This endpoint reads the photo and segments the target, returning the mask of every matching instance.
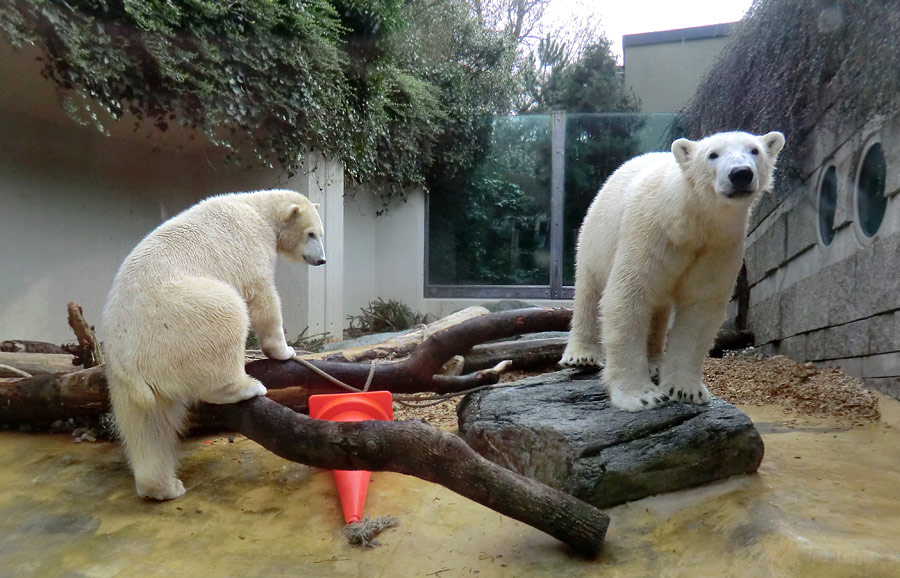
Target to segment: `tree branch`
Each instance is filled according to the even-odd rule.
[[[550,534],[583,555],[591,556],[597,553],[602,545],[609,522],[609,517],[592,506],[569,495],[514,473],[483,458],[457,436],[416,421],[388,422],[377,421],[357,422],[334,422],[311,419],[265,398],[261,397],[230,405],[205,405],[204,409],[218,415],[225,424],[285,459],[325,469],[388,471],[410,475],[438,484],[498,512]]]

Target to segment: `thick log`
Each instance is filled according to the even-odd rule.
[[[484,315],[470,319],[432,335],[402,361],[376,362],[370,390],[387,390],[397,393],[429,392],[448,393],[460,390],[458,382],[446,376],[442,379],[435,379],[443,364],[454,355],[464,354],[477,344],[525,333],[565,330],[571,318],[571,310],[530,308]],[[258,360],[247,364],[247,372],[261,381],[270,389],[304,386],[317,388],[327,383],[312,370],[297,361]],[[311,364],[356,388],[364,388],[371,367],[369,362],[355,363],[319,360],[311,360]]]
[[[398,358],[407,356],[424,341],[433,335],[470,320],[490,313],[485,307],[475,306],[458,311],[413,331],[374,344],[304,355],[304,359],[343,362],[365,362],[374,359]]]
[[[547,533],[565,543],[582,555],[592,556],[600,550],[610,519],[601,511],[569,495],[514,473],[481,457],[457,436],[417,421],[387,422],[374,421],[351,423],[314,420],[286,408],[266,398],[255,398],[238,404],[205,407],[222,418],[225,424],[285,459],[325,469],[388,471],[415,476],[441,485],[480,504]]]
[[[55,353],[24,353],[0,352],[0,364],[24,371],[32,375],[75,371],[82,368],[73,364],[75,359],[73,355],[66,353],[59,354]],[[20,373],[12,372],[0,367],[0,377],[21,377]]]
[[[567,343],[567,337],[554,337],[554,338],[519,340],[475,345],[470,352],[465,355],[465,362],[464,371],[473,371],[490,367],[503,360],[508,360],[512,362],[511,369],[517,370],[555,367],[562,356]]]
[[[474,344],[524,333],[558,330],[567,326],[572,312],[566,309],[542,309],[532,308],[477,316],[433,334],[403,361],[376,361],[371,389],[405,393],[429,392],[452,393],[498,382],[499,371],[489,370],[458,376],[439,375],[443,364],[455,355],[467,352]],[[73,417],[87,417],[108,411],[108,396],[102,367],[65,374],[50,374],[29,378],[0,380],[0,423],[46,422]],[[297,361],[256,360],[247,364],[247,372],[259,379],[271,390],[269,396],[284,405],[303,411],[309,396],[318,393],[334,393],[342,390]],[[356,388],[364,388],[371,366],[370,362],[346,362],[310,360],[313,365]]]
[[[107,384],[103,367],[96,367],[85,370],[65,373],[42,374],[22,379],[0,379],[0,424],[33,423],[46,423],[70,417],[86,417],[98,415],[107,411],[109,407]]]
[[[63,354],[70,353],[63,347],[58,345],[45,342],[41,342],[24,340],[7,340],[0,342],[0,352],[31,353],[42,353]]]

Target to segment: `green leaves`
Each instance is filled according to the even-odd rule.
[[[214,143],[257,162],[294,171],[307,145],[342,160],[349,179],[374,185],[388,203],[408,187],[424,184],[427,176],[455,171],[471,157],[466,151],[489,117],[508,101],[509,70],[504,58],[509,48],[474,22],[464,0],[183,0],[70,0],[66,2],[10,0],[0,15],[0,30],[13,45],[37,44],[45,54],[43,73],[63,91],[69,114],[79,122],[97,126],[101,131],[127,113],[164,131],[175,124],[199,129]],[[439,148],[447,149],[446,156],[433,154]]]

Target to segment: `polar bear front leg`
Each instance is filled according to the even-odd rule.
[[[674,323],[668,337],[668,342],[661,369],[660,388],[673,400],[703,405],[710,401],[710,394],[702,379],[703,363],[712,344],[719,326],[725,315],[725,306],[714,302],[698,302],[688,306],[676,308]]]
[[[296,354],[295,350],[287,344],[284,332],[280,299],[273,283],[265,283],[258,286],[247,303],[251,326],[258,336],[261,350],[269,358],[279,360],[285,360],[293,358]]]
[[[594,281],[585,274],[579,274],[576,282],[571,329],[566,348],[558,365],[569,367],[603,367],[603,355],[599,340],[599,303],[601,294]]]
[[[626,411],[639,411],[664,405],[669,399],[651,380],[647,346],[653,310],[645,301],[639,291],[625,287],[624,283],[611,282],[601,302],[603,321],[603,340],[606,356],[603,380],[608,386],[611,405]]]

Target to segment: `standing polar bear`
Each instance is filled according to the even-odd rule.
[[[786,140],[779,131],[760,136],[739,132],[714,134],[697,142],[679,138],[671,145],[671,153],[649,153],[626,162],[610,176],[590,206],[580,230],[577,247],[574,310],[570,337],[560,364],[570,366],[602,366],[604,350],[607,357],[603,375],[613,405],[628,412],[649,409],[674,399],[703,405],[709,401],[709,393],[702,380],[702,363],[724,318],[726,306],[741,265],[749,210],[758,194],[771,186],[776,159]],[[659,387],[651,380],[658,371]],[[602,329],[602,349],[597,339]]]
[[[277,253],[314,265],[324,264],[323,227],[315,206],[303,195],[285,189],[215,196],[203,201],[169,220],[147,235],[125,259],[115,278],[103,312],[106,368],[113,410],[135,478],[137,491],[142,497],[159,500],[175,499],[185,493],[182,482],[176,477],[178,441],[189,405],[199,401],[225,405],[266,394],[264,385],[244,372],[244,349],[249,325],[256,331],[263,351],[270,358],[284,360],[296,355],[284,338],[280,300],[273,281]]]

